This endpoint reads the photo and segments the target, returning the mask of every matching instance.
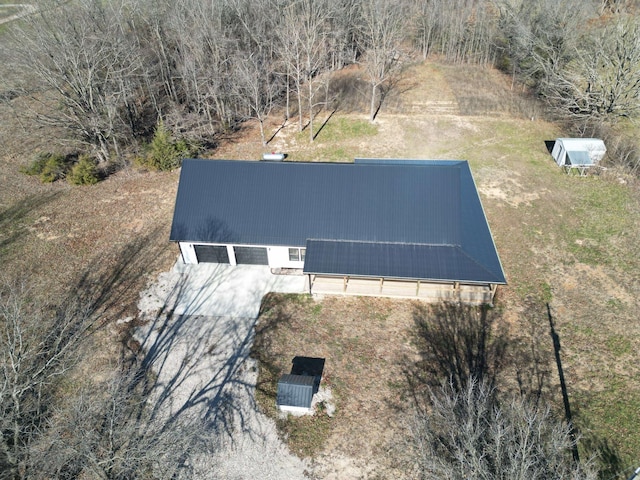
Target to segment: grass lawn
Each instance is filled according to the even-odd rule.
[[[298,134],[283,132],[279,142],[280,151],[291,151],[293,160],[349,160],[354,156],[467,159],[470,163],[509,283],[498,292],[498,303],[510,328],[513,343],[524,342],[537,349],[547,398],[559,413],[563,412],[545,302],[549,302],[562,347],[561,354],[576,424],[584,437],[580,447],[585,455],[597,452],[612,469],[631,467],[640,448],[640,388],[637,384],[640,336],[639,316],[640,226],[640,203],[637,183],[620,172],[608,170],[588,178],[564,174],[551,159],[544,142],[564,134],[557,126],[537,119],[539,108],[531,100],[512,94],[509,79],[492,70],[426,64],[412,71],[413,87],[406,90],[389,111],[382,110],[372,129],[364,128],[364,116],[334,114],[313,145],[303,144]],[[294,355],[322,356],[327,359],[327,380],[337,396],[337,414],[331,419],[278,420],[293,450],[303,456],[346,456],[367,462],[380,461],[380,454],[402,437],[402,421],[397,409],[401,401],[403,363],[414,354],[411,345],[411,303],[367,298],[327,298],[322,300],[284,297],[271,299],[258,331],[256,355],[261,359],[261,405],[275,417],[275,383],[279,374],[288,373]],[[503,372],[505,385],[515,385],[516,369]],[[378,467],[394,470],[392,461]]]

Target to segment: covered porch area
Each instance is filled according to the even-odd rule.
[[[497,288],[497,284],[465,284],[458,282],[436,282],[420,280],[377,278],[349,276],[308,274],[308,280],[309,292],[313,295],[378,296],[409,299],[417,299],[430,302],[448,301],[476,305],[493,303],[493,299]]]

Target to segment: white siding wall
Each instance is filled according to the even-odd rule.
[[[299,416],[311,414],[312,412],[312,408],[297,407],[281,405],[278,406],[278,407],[280,411],[290,413],[295,416]]]
[[[182,256],[182,258],[185,264],[198,264],[197,259],[194,247],[192,243],[179,242],[179,246]]]
[[[237,265],[237,263],[234,250],[233,247],[233,245],[226,245],[227,249],[227,252],[229,260],[230,265]]]
[[[268,248],[269,265],[273,268],[303,268],[305,262],[299,261],[289,261],[289,247],[272,246]]]
[[[267,251],[270,268],[303,268],[305,262],[301,261],[289,261],[289,247],[275,246],[267,246]],[[179,244],[183,259],[186,264],[196,264],[198,263],[193,243],[181,242]],[[229,259],[231,265],[236,265],[235,253],[233,249],[234,245],[226,245]],[[237,245],[240,246],[248,246],[265,247],[264,245]],[[203,243],[197,243],[200,245],[206,245]]]

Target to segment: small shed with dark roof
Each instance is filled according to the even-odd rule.
[[[497,285],[505,284],[505,277],[468,163],[464,161],[430,161],[361,159],[353,163],[320,163],[210,160],[185,160],[182,167],[170,238],[179,244],[183,262],[190,263],[262,264],[275,269],[296,269],[307,275],[310,294],[329,294],[389,296],[433,300],[458,300],[469,303],[491,303]]]
[[[314,392],[315,378],[311,376],[290,374],[286,374],[281,376],[278,382],[277,397],[277,404],[279,409],[283,411],[302,414],[311,412],[312,399]]]

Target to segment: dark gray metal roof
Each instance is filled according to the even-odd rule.
[[[339,269],[337,254],[344,260],[346,252],[358,252],[359,263],[345,262],[339,274],[356,275],[355,271],[383,272],[390,269],[375,269],[374,264],[387,262],[398,277],[504,283],[504,276],[467,161],[370,160],[347,163],[317,163],[209,160],[185,160],[182,167],[170,239],[174,241],[284,246],[305,246],[308,239],[351,242],[350,247],[310,241],[304,272],[323,273]],[[420,270],[411,259],[419,251],[446,266]],[[324,260],[313,252],[314,248],[335,252],[336,260]],[[366,254],[393,255],[385,260],[374,259]],[[379,244],[404,244],[406,248],[368,245]],[[447,252],[446,261],[429,252]],[[435,271],[442,272],[443,278],[433,276]],[[480,268],[473,270],[470,263],[476,263]],[[483,272],[473,279],[473,272]]]
[[[304,269],[304,273],[335,275],[344,275],[345,270],[352,276],[393,278],[397,279],[408,278],[441,281],[455,281],[477,283],[498,283],[505,282],[501,270],[495,272],[468,256],[460,246],[446,246],[407,244],[352,242],[317,240],[308,240]]]
[[[312,376],[305,376],[301,375],[285,374],[280,379],[278,383],[277,398],[277,405],[282,406],[286,406],[307,408],[311,408],[315,378]]]

